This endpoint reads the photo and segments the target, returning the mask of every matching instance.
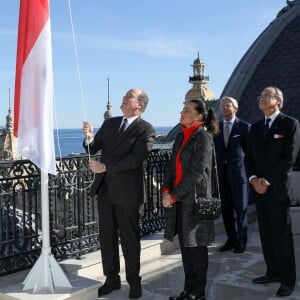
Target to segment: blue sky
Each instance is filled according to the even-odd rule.
[[[107,78],[110,77],[110,100],[114,116],[122,114],[119,108],[123,96],[127,90],[133,87],[140,87],[148,93],[150,100],[148,108],[143,117],[156,126],[172,126],[178,123],[179,115],[185,94],[192,86],[187,80],[193,73],[191,65],[198,55],[206,64],[205,73],[211,77],[208,86],[218,98],[236,65],[257,37],[276,16],[280,9],[287,5],[285,0],[254,0],[248,1],[226,0],[154,0],[150,1],[140,0],[70,0],[82,88],[82,92],[79,83],[69,10],[69,2],[65,0],[50,0],[56,113],[53,119],[59,128],[80,128],[83,120],[88,119],[96,128],[102,123],[107,101]],[[10,0],[1,2],[0,19],[0,125],[4,125],[9,103],[9,87],[12,108],[13,104],[19,1]]]

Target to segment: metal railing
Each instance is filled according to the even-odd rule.
[[[38,168],[28,160],[20,160],[16,161],[0,161],[0,276],[32,267],[39,255],[42,247],[41,232],[41,207],[40,184],[40,173]],[[88,169],[88,155],[68,156],[57,160],[57,176],[49,175],[49,186],[50,234],[52,253],[58,261],[73,256],[80,258],[84,253],[96,250],[100,248],[98,225],[97,199],[88,195],[89,187],[93,179],[93,175]],[[145,182],[146,190],[144,203],[140,210],[140,226],[141,236],[147,235],[163,229],[165,223],[164,216],[164,210],[161,204],[160,188],[162,183],[164,170],[170,158],[170,151],[152,151],[145,162]]]

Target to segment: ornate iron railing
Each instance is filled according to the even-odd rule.
[[[41,232],[41,208],[40,185],[40,173],[38,168],[28,160],[21,160],[17,161],[0,161],[0,276],[32,267],[39,255],[42,247]],[[57,176],[49,175],[50,233],[52,252],[57,260],[65,259],[71,256],[81,257],[84,253],[97,250],[100,246],[98,227],[97,198],[88,196],[88,190],[94,176],[88,169],[88,155],[68,156],[57,160]],[[164,210],[161,204],[160,188],[163,178],[164,169],[170,157],[170,151],[152,151],[145,162],[145,182],[146,190],[144,203],[140,210],[140,228],[142,236],[159,231],[164,228]]]

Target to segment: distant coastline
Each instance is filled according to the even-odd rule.
[[[83,139],[83,134],[81,128],[75,128],[73,129],[54,129],[54,135],[55,151],[56,157],[72,155],[80,154],[85,153],[84,149],[82,145]],[[157,135],[167,135],[169,131],[174,127],[171,126],[156,126],[155,129]]]

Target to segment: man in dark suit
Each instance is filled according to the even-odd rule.
[[[265,117],[261,120],[252,125],[249,135],[249,140],[248,147],[246,152],[245,161],[248,178],[253,190],[252,196],[256,203],[257,218],[258,222],[263,254],[267,269],[264,276],[253,279],[253,284],[264,284],[274,282],[280,282],[281,284],[277,292],[277,296],[283,297],[288,296],[293,292],[295,284],[296,276],[295,260],[293,238],[291,228],[290,211],[289,206],[290,202],[291,188],[290,184],[292,168],[299,150],[300,140],[299,121],[280,112],[283,104],[283,96],[282,92],[279,88],[270,86],[264,89],[258,98],[259,102],[259,107]]]
[[[123,116],[111,118],[105,121],[94,137],[93,128],[89,122],[83,122],[83,131],[86,137],[84,144],[85,149],[93,155],[101,149],[101,161],[90,159],[89,164],[90,168],[95,175],[94,181],[90,189],[90,196],[98,195],[99,226],[103,272],[106,277],[106,281],[98,290],[99,297],[121,288],[119,272],[120,268],[118,238],[120,234],[121,246],[125,261],[126,279],[130,286],[129,298],[134,299],[142,296],[140,269],[140,241],[139,218],[139,208],[143,201],[144,184],[143,169],[143,163],[154,144],[155,132],[153,126],[142,119],[141,115],[147,107],[148,97],[144,91],[135,88],[128,91],[123,98],[121,108]]]
[[[227,240],[224,245],[220,247],[219,251],[225,251],[232,250],[236,253],[241,253],[245,251],[247,240],[247,218],[248,196],[248,183],[244,163],[244,155],[246,148],[250,124],[236,117],[238,109],[238,104],[237,100],[231,97],[225,96],[220,101],[220,108],[223,118],[219,125],[220,130],[219,134],[215,136],[215,144],[219,179],[221,200],[222,215],[227,236]]]

